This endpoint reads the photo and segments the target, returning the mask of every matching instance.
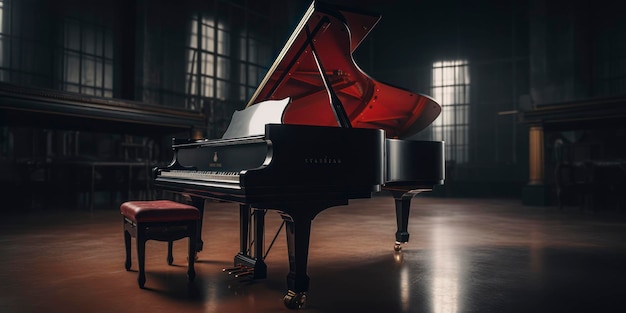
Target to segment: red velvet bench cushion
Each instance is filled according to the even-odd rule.
[[[128,218],[135,223],[158,222],[167,222],[191,220],[196,220],[200,219],[200,213],[198,209],[192,206],[168,200],[154,200],[150,201],[131,201],[123,203],[120,207],[121,214]]]

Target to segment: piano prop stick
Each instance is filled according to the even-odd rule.
[[[306,30],[307,38],[307,42],[311,49],[311,53],[314,59],[323,82],[324,86],[328,93],[330,105],[339,126],[341,127],[350,128],[352,124],[348,118],[340,99],[337,96],[327,76],[322,64],[316,51],[314,41],[308,28]]]
[[[395,249],[400,251],[400,244],[408,241],[408,220],[411,200],[414,195],[431,189],[444,181],[443,141],[414,141],[409,138],[431,124],[442,109],[432,98],[376,81],[361,71],[352,58],[352,53],[380,19],[380,15],[321,2],[313,2],[292,34],[244,109],[235,113],[228,129],[221,139],[177,140],[173,142],[174,159],[168,167],[154,169],[154,184],[156,188],[182,194],[190,199],[203,212],[203,199],[216,199],[240,203],[240,251],[234,258],[233,274],[264,279],[266,272],[263,250],[265,212],[269,210],[277,211],[284,221],[289,260],[289,272],[287,276],[287,291],[283,301],[288,308],[297,309],[305,306],[309,287],[307,268],[311,224],[316,215],[328,208],[348,204],[350,199],[370,198],[372,194],[386,188],[395,198],[398,228]]]

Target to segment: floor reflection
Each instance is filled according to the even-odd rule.
[[[463,281],[462,264],[460,258],[463,253],[456,236],[457,231],[451,226],[445,223],[434,223],[431,227],[429,236],[431,241],[427,246],[417,251],[409,249],[394,254],[394,259],[399,275],[399,298],[402,312],[415,312],[416,308],[420,308],[420,312],[445,313],[453,313],[462,312],[462,297],[461,293]]]
[[[459,312],[460,274],[460,263],[454,238],[454,231],[451,226],[443,224],[437,224],[433,226],[432,235],[432,244],[433,250],[430,264],[432,271],[431,297],[432,313],[455,313]]]
[[[404,263],[404,255],[401,251],[394,253],[394,260],[397,264],[401,266],[400,271],[400,278],[399,280],[400,284],[399,288],[400,294],[401,308],[402,312],[408,312],[410,307],[410,298],[411,300],[410,293],[411,295],[410,280],[409,265]]]

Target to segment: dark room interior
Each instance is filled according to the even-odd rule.
[[[620,312],[626,310],[626,216],[626,15],[618,1],[478,0],[363,0],[178,0],[0,0],[0,192],[3,196],[0,223],[0,312],[357,312]],[[130,271],[124,269],[124,223],[141,223],[120,213],[120,204],[129,201],[153,202],[162,199],[193,205],[200,211],[195,281],[188,281],[187,238],[174,242],[172,267],[166,263],[167,245],[156,240],[146,242],[146,283],[139,288],[135,237]],[[258,134],[241,129],[236,116],[262,111],[261,101],[291,98],[277,114],[283,125],[263,126]],[[244,241],[259,266],[242,278],[226,273],[244,250]],[[213,181],[189,187],[172,175],[189,175],[190,170],[210,172]],[[281,171],[257,173],[256,166],[229,167],[236,161]],[[395,158],[404,144],[415,148],[409,156]],[[248,147],[235,150],[213,152],[213,146]],[[262,156],[254,154],[262,141]]]

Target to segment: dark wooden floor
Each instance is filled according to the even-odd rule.
[[[525,207],[517,200],[414,198],[410,226],[411,240],[400,253],[393,253],[395,222],[392,200],[384,195],[324,211],[314,220],[309,261],[310,288],[306,312],[626,312],[626,218],[619,212],[590,213],[573,207],[563,212],[551,207]],[[0,312],[287,312],[282,303],[287,265],[285,239],[282,233],[267,259],[270,277],[260,281],[239,281],[223,273],[222,268],[230,266],[238,247],[238,212],[236,204],[212,203],[205,214],[203,238],[206,244],[196,268],[198,276],[193,284],[186,283],[185,240],[176,242],[173,267],[166,264],[166,243],[150,241],[147,246],[147,290],[138,289],[136,278],[136,255],[133,249],[133,271],[124,270],[124,255],[121,218],[116,208],[89,211],[40,209],[28,212],[13,212],[7,207],[0,226]],[[278,228],[280,216],[270,212],[267,217],[268,232]]]

